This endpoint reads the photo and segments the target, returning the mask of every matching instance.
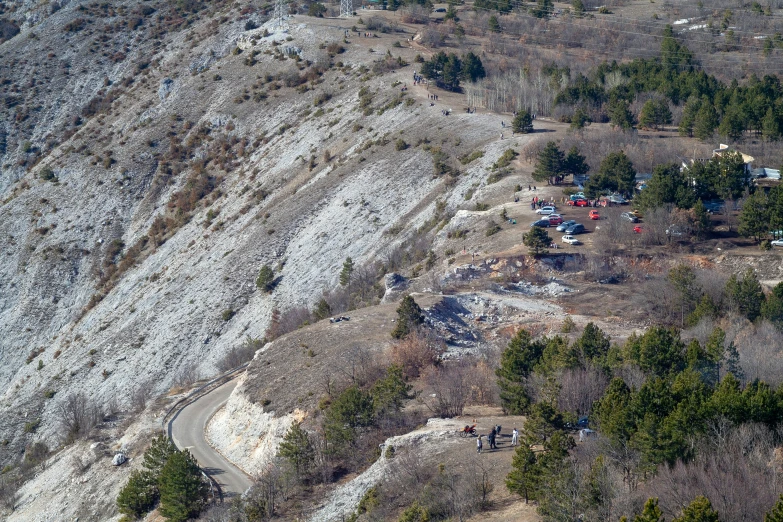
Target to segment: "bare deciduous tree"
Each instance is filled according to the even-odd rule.
[[[425,404],[437,415],[441,417],[454,417],[462,415],[465,406],[470,396],[469,374],[473,366],[464,360],[446,363],[436,368],[432,368],[427,376],[427,382],[433,390],[433,396],[426,399]]]
[[[417,330],[396,344],[391,349],[391,356],[393,363],[401,367],[406,378],[417,378],[423,370],[438,363],[439,357],[445,350],[445,345],[442,340],[424,330]]]
[[[246,362],[251,361],[257,350],[263,347],[263,342],[259,339],[255,339],[248,336],[241,344],[230,349],[220,360],[217,364],[218,370],[222,373],[237,367]]]
[[[82,393],[71,393],[55,407],[55,418],[61,430],[65,435],[67,442],[71,442],[80,438],[87,436],[98,423],[100,418],[100,413],[96,405]]]
[[[608,378],[604,372],[592,366],[583,369],[579,368],[565,370],[559,378],[560,388],[558,403],[560,409],[578,415],[588,415],[594,402],[602,397],[608,385]]]
[[[198,380],[198,370],[196,364],[192,362],[185,362],[179,369],[175,377],[175,385],[182,388],[185,388],[190,386]]]

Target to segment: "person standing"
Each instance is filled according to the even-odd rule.
[[[477,453],[479,453],[479,455],[482,451],[483,445],[482,439],[482,435],[479,434],[478,438],[477,439]]]
[[[511,446],[515,447],[518,443],[518,439],[519,433],[517,429],[513,427],[512,433],[512,437]]]
[[[489,444],[490,449],[496,449],[495,438],[495,433],[494,429],[492,429],[487,436]]]

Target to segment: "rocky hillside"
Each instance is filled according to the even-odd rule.
[[[20,33],[0,44],[3,108],[0,232],[3,263],[0,267],[0,386],[3,390],[0,462],[12,462],[26,443],[40,439],[54,446],[61,438],[52,414],[68,393],[84,392],[102,408],[127,406],[136,389],[167,390],[193,368],[201,377],[216,373],[216,360],[247,337],[263,338],[272,310],[311,305],[334,284],[346,255],[358,264],[390,256],[465,202],[465,193],[481,184],[487,168],[505,149],[497,140],[495,117],[454,113],[446,119],[421,87],[402,92],[399,82],[409,84],[415,50],[394,46],[405,34],[342,41],[349,22],[292,17],[286,30],[275,29],[255,6],[215,2],[143,3],[117,1],[107,3],[63,2],[39,9],[24,3],[12,5],[2,16],[19,21]],[[254,280],[265,263],[275,270],[276,286],[270,294],[259,291]],[[439,149],[438,160],[461,167],[461,176],[436,175],[432,159]],[[484,157],[463,168],[454,157],[484,148]],[[23,428],[41,418],[37,431]],[[465,132],[437,133],[446,126]]]

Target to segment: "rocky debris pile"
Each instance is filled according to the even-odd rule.
[[[441,283],[445,285],[450,283],[470,281],[484,277],[492,271],[489,265],[482,263],[477,265],[473,264],[464,264],[453,268],[451,272],[447,272],[442,278]]]
[[[443,338],[450,350],[454,348],[475,348],[479,340],[479,336],[474,323],[481,320],[479,316],[475,314],[462,304],[460,296],[447,296],[430,308],[424,309],[426,322]]]
[[[526,281],[520,281],[511,287],[527,296],[536,296],[557,297],[566,293],[570,293],[574,290],[563,283],[563,282],[553,278],[549,283],[539,286]]]

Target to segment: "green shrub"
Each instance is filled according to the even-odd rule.
[[[224,321],[228,321],[235,316],[236,312],[232,309],[227,309],[222,312],[221,316],[223,320]]]
[[[485,234],[488,237],[493,235],[501,231],[502,230],[500,226],[492,220],[491,220],[488,225]]]
[[[35,433],[40,425],[41,421],[40,419],[35,419],[35,420],[25,423],[24,428],[24,433]]]
[[[397,140],[395,144],[395,148],[397,151],[401,151],[406,149],[410,146],[401,138]]]

